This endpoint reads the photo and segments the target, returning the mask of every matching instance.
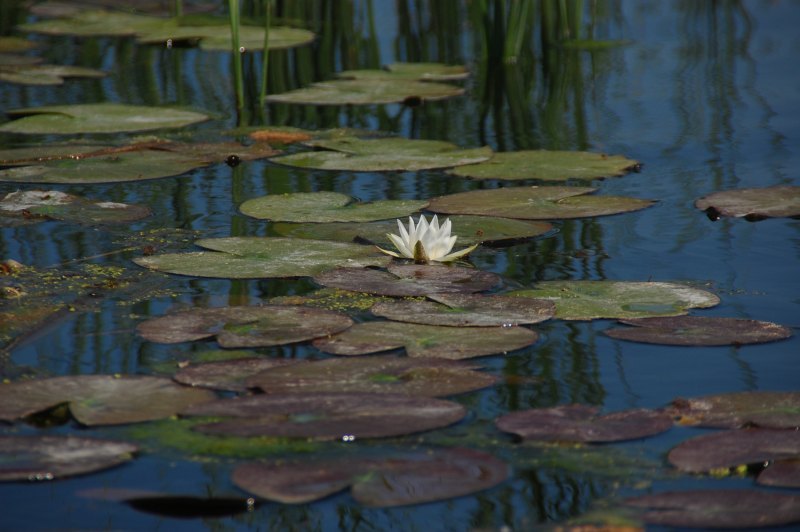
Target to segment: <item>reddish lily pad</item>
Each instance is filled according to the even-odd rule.
[[[784,460],[777,460],[773,462],[758,475],[757,482],[762,485],[770,486],[796,488],[800,488],[800,458]]]
[[[616,328],[602,331],[611,338],[647,343],[686,346],[710,346],[737,345],[768,342],[786,339],[792,335],[791,329],[769,322],[731,318],[684,316],[658,317],[618,320],[622,323],[634,328]]]
[[[364,506],[385,507],[414,504],[442,500],[469,494],[495,486],[510,477],[510,469],[505,463],[484,452],[457,447],[445,449],[408,451],[381,458],[355,456],[350,458],[286,460],[242,464],[234,470],[232,480],[239,487],[260,497],[283,503],[292,504],[311,502],[351,487],[353,498]]]
[[[321,338],[314,341],[313,345],[323,351],[339,355],[362,355],[396,349],[404,347],[410,357],[430,357],[450,359],[462,359],[504,353],[532,345],[539,338],[535,332],[522,327],[445,327],[428,325],[392,322],[366,322],[357,324],[342,333],[329,338]]]
[[[117,377],[109,375],[78,375],[0,384],[0,420],[13,421],[45,410],[63,403],[67,403],[74,418],[86,426],[122,424],[153,420],[168,417],[191,405],[210,401],[216,398],[213,392],[182,386],[164,378],[140,376]]]
[[[0,481],[42,481],[89,473],[109,468],[129,461],[138,450],[138,446],[125,442],[69,436],[0,436]]]
[[[396,321],[434,325],[484,327],[512,326],[542,322],[554,316],[555,306],[552,301],[508,296],[485,296],[473,294],[432,294],[427,297],[435,301],[413,300],[394,300],[379,302],[370,309],[373,314]]]
[[[193,364],[180,370],[173,376],[174,380],[182,384],[227,391],[242,392],[247,390],[249,386],[245,384],[245,380],[265,370],[302,363],[304,361],[291,359],[274,359],[249,357],[231,360],[227,360],[197,364]]]
[[[665,431],[672,427],[673,422],[670,416],[658,411],[643,409],[628,410],[605,415],[599,415],[599,407],[576,404],[547,408],[540,408],[515,412],[502,416],[495,423],[500,430],[517,434],[528,440],[594,442],[610,442],[642,438],[654,435]]]
[[[465,407],[453,402],[440,399],[395,394],[345,393],[303,393],[298,394],[262,395],[221,400],[191,407],[183,411],[182,415],[225,417],[226,421],[197,425],[193,429],[208,434],[235,436],[259,436],[305,438],[325,440],[390,437],[425,431],[450,425],[462,419],[466,413]]]
[[[680,398],[673,401],[669,409],[671,415],[679,419],[681,424],[718,428],[737,428],[751,425],[764,428],[789,429],[800,427],[800,392],[746,391],[686,399]]]
[[[434,397],[451,395],[473,391],[490,386],[496,382],[497,378],[486,373],[474,371],[475,366],[444,360],[386,356],[377,356],[365,358],[334,358],[283,367],[270,368],[247,379],[248,386],[257,387],[269,394],[297,393],[339,392],[387,393]]]
[[[500,283],[500,277],[494,273],[460,267],[439,265],[421,265],[392,263],[387,267],[388,272],[371,269],[342,268],[329,271],[314,277],[314,281],[321,285],[346,290],[388,296],[406,297],[411,296],[423,296],[435,293],[467,293],[488,290]]]
[[[47,191],[35,190],[9,192],[0,201],[0,219],[35,221],[42,221],[50,219],[89,224],[118,223],[129,223],[149,216],[151,212],[147,206],[132,205],[108,201],[89,200],[81,197],[54,190]],[[5,225],[0,220],[0,226]]]
[[[800,522],[800,496],[752,490],[689,490],[677,492],[668,492],[625,499],[625,505],[642,509],[642,516],[647,523],[675,527],[714,528],[750,528],[785,525]]]
[[[737,467],[741,465],[762,464],[767,461],[791,458],[800,458],[800,432],[796,430],[786,430],[753,428],[751,429],[739,429],[717,432],[689,439],[675,447],[668,453],[668,460],[674,466],[683,471],[697,473],[709,472],[716,469]]]
[[[431,212],[454,214],[466,214],[536,220],[561,219],[601,216],[636,211],[653,205],[654,201],[618,196],[587,196],[598,189],[589,187],[533,186],[474,190],[433,198],[428,208]]]
[[[705,211],[711,219],[717,219],[722,216],[731,217],[742,217],[753,221],[771,217],[800,217],[800,186],[786,186],[740,189],[717,192],[699,199],[694,203],[697,208]]]
[[[621,176],[635,168],[638,162],[619,155],[610,155],[579,151],[526,150],[524,151],[495,153],[491,159],[482,163],[460,167],[447,171],[451,174],[474,179],[522,180],[533,179],[548,181],[565,181],[572,178],[581,179],[595,179],[613,176]]]
[[[220,346],[227,348],[256,347],[281,345],[309,340],[334,334],[350,327],[353,323],[349,317],[338,312],[315,308],[296,306],[269,305],[260,307],[239,306],[216,308],[197,308],[148,320],[140,324],[137,329],[138,333],[149,341],[164,343],[177,343],[215,337]]]

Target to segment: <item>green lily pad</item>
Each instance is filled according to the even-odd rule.
[[[689,491],[667,492],[630,498],[623,501],[626,506],[641,508],[643,519],[650,524],[672,527],[713,528],[752,528],[785,525],[800,522],[800,495],[793,495],[752,490],[687,490]]]
[[[303,361],[294,359],[276,359],[248,357],[190,365],[178,371],[173,377],[175,381],[185,385],[202,387],[225,391],[243,392],[250,387],[244,382],[249,378],[269,369],[279,368],[288,365],[303,363]]]
[[[493,385],[498,379],[486,373],[474,371],[475,366],[444,360],[386,356],[376,356],[364,358],[333,358],[281,367],[269,368],[247,379],[248,386],[261,388],[266,394],[331,392],[396,393],[432,397],[452,395],[469,392]]]
[[[265,436],[350,441],[354,439],[397,436],[440,428],[454,423],[462,419],[467,413],[463,406],[447,400],[398,394],[344,393],[303,393],[298,394],[262,395],[221,400],[188,408],[181,413],[188,416],[208,416],[229,418],[224,421],[198,425],[193,428],[201,433],[234,436]]]
[[[780,460],[775,460],[766,468],[758,474],[757,481],[760,485],[793,488],[800,488],[800,456],[799,458]]]
[[[101,78],[107,75],[105,72],[94,69],[76,66],[52,65],[45,64],[25,65],[10,65],[0,63],[0,82],[7,82],[28,85],[59,85],[63,84],[66,78],[84,77],[85,78]]]
[[[339,138],[314,140],[304,143],[320,151],[301,152],[272,158],[272,162],[300,168],[364,172],[391,171],[415,171],[444,168],[480,162],[488,159],[492,154],[491,149],[487,147],[467,149],[460,148],[454,144],[443,141],[399,138],[373,138],[341,137]]]
[[[212,250],[188,253],[174,253],[135,258],[134,262],[144,267],[169,273],[203,277],[234,278],[277,278],[311,276],[339,267],[358,268],[370,266],[384,266],[392,260],[372,247],[345,243],[302,239],[251,237],[231,237],[229,238],[203,239],[196,242],[198,246]]]
[[[772,187],[739,189],[717,192],[699,199],[694,204],[699,209],[704,210],[711,219],[715,220],[722,216],[731,217],[742,217],[753,221],[771,217],[800,217],[800,186],[793,186],[785,185]]]
[[[552,301],[504,296],[488,296],[454,293],[456,294],[431,294],[427,296],[434,301],[414,300],[394,300],[379,302],[370,309],[373,314],[396,321],[434,325],[484,327],[512,326],[537,323],[552,318],[555,312],[555,306]]]
[[[0,39],[0,53],[24,52],[35,48],[39,45],[37,43],[20,37],[2,36]]]
[[[273,346],[299,342],[337,333],[351,326],[354,322],[344,314],[327,310],[296,306],[269,305],[256,307],[238,306],[215,308],[197,308],[147,320],[138,325],[137,332],[147,340],[162,343],[177,343],[215,337],[221,347],[232,348]]]
[[[539,408],[515,412],[502,416],[495,421],[500,430],[517,434],[527,440],[591,442],[610,442],[643,438],[663,432],[672,427],[673,422],[670,416],[662,412],[644,409],[627,410],[606,415],[599,415],[599,407],[576,404],[547,408]]]
[[[753,320],[730,318],[683,316],[674,317],[657,317],[620,320],[620,323],[633,326],[633,328],[616,328],[602,331],[612,338],[638,342],[671,345],[690,346],[708,346],[739,345],[768,342],[782,340],[792,336],[791,329],[769,322]]]
[[[713,470],[734,468],[741,465],[756,464],[760,465],[768,461],[796,458],[800,458],[800,433],[796,430],[784,430],[753,428],[723,431],[692,438],[671,449],[668,455],[668,461],[682,471],[697,473],[713,472]]]
[[[570,187],[556,186],[534,187],[514,187],[476,190],[437,197],[432,199],[428,208],[431,212],[454,214],[470,214],[482,216],[497,216],[510,218],[538,220],[551,219],[565,219],[618,214],[640,210],[653,205],[654,201],[618,196],[586,196],[598,189],[587,187]]]
[[[431,357],[457,360],[481,356],[505,353],[531,345],[537,341],[538,335],[533,331],[520,327],[493,327],[489,328],[461,327],[443,327],[439,326],[380,321],[360,323],[341,333],[330,338],[315,339],[313,345],[322,351],[339,355],[362,355],[402,348],[412,357]]]
[[[458,245],[470,246],[477,243],[511,241],[541,236],[553,230],[553,226],[547,222],[516,220],[504,218],[454,215],[449,217],[452,224],[452,235],[458,236]],[[386,235],[397,232],[397,220],[384,220],[375,222],[359,223],[276,223],[269,226],[278,236],[297,238],[309,238],[350,242],[361,240],[371,242],[382,247],[391,247],[392,243]]]
[[[69,134],[129,132],[182,127],[207,120],[208,116],[200,113],[164,107],[154,107],[107,103],[98,104],[82,104],[58,106],[46,106],[11,110],[9,114],[22,117],[0,126],[0,132],[31,134]]]
[[[388,296],[403,297],[424,296],[435,293],[467,293],[487,290],[499,284],[501,279],[498,275],[480,270],[452,266],[403,264],[393,263],[387,266],[388,272],[371,269],[362,269],[342,268],[326,272],[315,276],[314,281],[321,285],[352,291]]]
[[[392,63],[383,69],[351,70],[342,71],[336,75],[341,79],[368,80],[408,80],[431,81],[442,81],[466,79],[469,75],[468,69],[462,65],[447,65],[440,63]]]
[[[676,283],[655,282],[603,281],[548,281],[537,283],[536,288],[510,292],[509,295],[553,300],[556,306],[556,318],[567,320],[585,320],[614,318],[625,319],[686,314],[689,308],[706,308],[719,304],[719,298],[710,292]]]
[[[524,180],[533,179],[548,181],[565,181],[569,179],[597,179],[612,176],[621,176],[637,167],[638,162],[619,155],[610,156],[597,152],[532,150],[526,151],[496,153],[486,162],[457,168],[447,171],[451,174],[476,179]]]
[[[292,193],[264,196],[247,200],[239,207],[242,213],[253,218],[292,222],[362,222],[407,216],[425,208],[429,202],[420,200],[382,200],[364,203],[355,201],[347,195],[334,192],[314,192],[310,193]]]
[[[175,24],[168,19],[117,11],[93,10],[80,10],[70,16],[43,20],[17,26],[19,31],[53,35],[72,35],[84,37],[111,36],[133,36],[137,33],[155,25],[167,27]]]
[[[408,451],[383,457],[318,458],[246,463],[237,467],[232,474],[233,483],[242,489],[263,498],[287,504],[307,503],[333,494],[350,487],[353,498],[360,504],[375,507],[387,507],[431,502],[466,495],[495,486],[510,477],[510,469],[505,463],[486,453],[464,448],[457,447],[445,449]]]
[[[669,410],[672,415],[680,420],[680,424],[719,428],[737,428],[751,425],[764,428],[791,429],[800,426],[800,392],[748,391],[722,394],[690,399],[678,398],[673,401]]]
[[[13,421],[45,410],[63,403],[69,403],[70,412],[77,421],[88,426],[121,424],[153,420],[171,416],[188,406],[213,400],[215,396],[212,392],[178,385],[169,379],[154,377],[137,376],[117,377],[109,375],[78,375],[0,384],[0,420]]]
[[[129,461],[138,450],[137,446],[126,442],[69,436],[5,436],[0,436],[0,481],[43,481],[84,474],[110,468]]]
[[[387,298],[380,296],[374,296],[359,292],[335,289],[331,288],[322,288],[303,295],[280,296],[271,299],[270,302],[274,304],[301,305],[340,311],[340,312],[357,313],[366,311],[377,302]]]
[[[11,218],[38,221],[50,219],[89,224],[128,223],[147,217],[151,214],[150,209],[144,206],[125,204],[107,201],[93,201],[58,191],[27,190],[9,193],[0,199],[0,226],[4,225],[3,220]]]
[[[305,104],[310,105],[362,105],[403,103],[416,104],[422,101],[434,101],[458,96],[464,93],[464,89],[450,84],[409,80],[336,80],[314,83],[307,87],[268,96],[267,101],[274,103]]]

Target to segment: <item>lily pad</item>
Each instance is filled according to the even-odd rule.
[[[416,296],[424,296],[436,293],[469,293],[487,290],[499,284],[501,279],[498,275],[480,270],[451,266],[403,264],[393,263],[387,266],[388,272],[371,269],[361,269],[343,268],[332,270],[314,277],[314,281],[320,285],[353,291],[380,295],[401,297]]]
[[[556,318],[567,320],[585,320],[614,318],[625,319],[649,317],[682,315],[687,313],[689,308],[705,308],[717,305],[720,301],[717,296],[707,291],[676,283],[658,282],[602,281],[546,281],[537,283],[536,288],[510,292],[509,295],[553,300],[556,306]]]
[[[165,107],[154,107],[107,103],[83,104],[56,106],[46,106],[11,110],[9,114],[22,117],[0,126],[0,132],[31,134],[69,134],[129,132],[182,127],[207,120],[209,116],[196,112]]]
[[[362,355],[402,348],[412,357],[429,357],[449,359],[461,359],[505,353],[531,345],[537,341],[538,335],[533,331],[520,327],[493,327],[489,328],[461,327],[450,327],[392,322],[366,322],[357,324],[342,333],[332,337],[315,340],[313,345],[323,351],[339,355]]]
[[[717,528],[752,528],[785,525],[800,522],[800,496],[779,493],[750,490],[687,490],[689,491],[668,492],[625,499],[625,505],[642,509],[642,516],[647,523],[672,527]]]
[[[232,480],[239,487],[260,497],[287,504],[307,503],[333,494],[350,487],[353,498],[361,504],[374,507],[383,507],[405,505],[436,501],[466,495],[495,486],[510,477],[510,469],[505,463],[486,453],[464,448],[456,447],[446,449],[409,451],[378,458],[358,456],[332,459],[316,458],[299,460],[245,463],[234,469]]]
[[[365,358],[334,358],[282,367],[271,368],[250,377],[247,381],[248,386],[261,388],[267,394],[331,392],[349,392],[406,394],[416,396],[438,397],[469,392],[490,386],[496,382],[497,378],[486,373],[474,371],[475,366],[444,360],[386,356],[376,356]]]
[[[0,82],[7,82],[28,85],[62,85],[66,78],[101,78],[106,76],[105,72],[98,70],[84,67],[44,64],[23,65],[17,64],[12,65],[4,64],[0,59]]]
[[[447,65],[440,63],[392,63],[383,69],[351,70],[342,71],[336,75],[341,79],[372,80],[406,80],[437,81],[460,80],[469,77],[469,70],[464,65]]]
[[[504,218],[454,215],[449,217],[452,224],[452,235],[458,236],[458,244],[467,246],[479,243],[518,240],[541,236],[553,230],[553,226],[547,222],[516,220]],[[271,225],[271,229],[279,236],[297,238],[309,238],[349,242],[356,241],[368,241],[383,247],[389,247],[393,245],[386,235],[397,232],[397,220],[385,220],[367,223],[276,223]]]
[[[226,391],[243,392],[249,388],[245,380],[265,370],[301,363],[303,361],[292,359],[249,358],[243,358],[190,365],[180,370],[173,376],[174,380],[182,384]]]
[[[109,468],[129,461],[138,450],[137,446],[130,443],[108,440],[67,436],[15,436],[0,436],[0,481],[42,481],[89,473]]]
[[[769,322],[731,318],[684,316],[661,317],[620,320],[623,324],[634,326],[633,328],[617,328],[603,331],[612,338],[646,343],[687,346],[709,346],[738,345],[768,342],[786,339],[792,335],[791,329]]]
[[[741,465],[760,464],[770,461],[791,458],[800,458],[800,433],[796,430],[784,430],[753,428],[723,431],[692,438],[683,442],[671,450],[668,455],[669,462],[682,471],[697,473],[711,472],[712,470],[734,468]]]
[[[699,199],[694,203],[697,208],[705,211],[711,219],[716,219],[722,216],[731,217],[742,217],[752,220],[757,220],[772,217],[800,217],[800,186],[786,186],[740,189],[717,192]]]
[[[425,208],[429,202],[422,200],[382,200],[370,202],[355,202],[347,195],[334,192],[314,192],[310,193],[295,193],[263,196],[245,201],[240,207],[241,213],[255,218],[289,222],[362,222],[407,216]]]
[[[777,460],[773,462],[758,475],[757,482],[762,485],[768,486],[800,488],[800,458],[795,458],[786,460]]]
[[[0,53],[22,52],[36,48],[38,45],[37,43],[20,37],[2,36],[0,39]]]
[[[619,155],[610,156],[605,154],[579,151],[563,151],[531,150],[525,151],[495,153],[491,159],[483,163],[456,168],[448,171],[449,174],[476,179],[522,180],[533,179],[548,181],[565,181],[569,179],[597,179],[612,176],[621,176],[637,167],[638,162]]]
[[[197,308],[147,320],[139,324],[137,331],[141,336],[150,341],[164,343],[177,343],[215,337],[221,347],[232,348],[273,346],[299,342],[337,333],[351,326],[354,322],[344,314],[328,310],[297,306],[268,305],[264,306],[238,306],[215,308]]]
[[[153,420],[171,416],[190,405],[210,401],[216,397],[212,392],[183,386],[164,378],[140,376],[117,377],[109,375],[78,375],[0,384],[0,420],[13,421],[45,410],[63,403],[69,403],[70,412],[77,421],[88,426],[121,424]]]
[[[212,251],[164,254],[135,258],[134,262],[144,267],[169,273],[203,277],[234,278],[277,278],[311,276],[339,267],[360,268],[371,266],[384,266],[392,260],[372,247],[354,244],[303,239],[252,237],[229,237],[231,238],[201,239],[195,244]]]
[[[672,415],[679,419],[681,424],[718,428],[737,428],[751,425],[764,428],[789,429],[800,427],[800,392],[745,391],[686,399],[680,398],[673,401],[669,410]]]
[[[270,299],[270,302],[274,304],[299,305],[322,308],[343,312],[354,313],[358,313],[367,311],[377,302],[387,298],[380,296],[374,296],[360,292],[349,291],[330,288],[323,288],[301,295],[281,296]]]
[[[554,186],[534,187],[514,187],[476,190],[437,197],[431,200],[428,210],[438,213],[464,214],[538,220],[551,219],[564,219],[610,215],[640,210],[653,205],[654,201],[620,196],[587,196],[598,189],[587,187],[574,187]]]
[[[659,411],[643,409],[628,410],[605,415],[599,415],[599,407],[576,404],[547,408],[539,408],[515,412],[502,416],[495,421],[500,430],[517,434],[527,440],[591,442],[610,442],[643,438],[663,432],[672,427],[673,422],[670,416]]]
[[[398,138],[373,138],[341,137],[339,138],[314,140],[304,143],[318,151],[301,152],[272,158],[272,162],[300,168],[363,172],[392,171],[415,171],[444,168],[480,162],[488,159],[493,154],[489,147],[463,149],[454,144],[445,141]]]
[[[118,223],[129,223],[149,216],[152,212],[146,206],[132,205],[107,201],[93,201],[59,191],[28,190],[8,193],[0,201],[0,226],[4,225],[3,220],[11,218],[38,221],[50,219],[89,224]]]
[[[319,105],[359,105],[405,103],[415,104],[425,101],[434,101],[458,96],[464,93],[464,89],[450,84],[409,80],[336,80],[314,83],[307,87],[268,96],[267,101],[274,103],[281,103]]]
[[[193,428],[203,433],[233,436],[261,436],[303,438],[326,440],[390,437],[425,431],[450,425],[462,419],[467,412],[462,405],[446,400],[397,394],[341,393],[303,393],[298,394],[262,395],[221,400],[189,408],[183,411],[182,415],[224,417],[230,419],[220,422],[198,425]]]
[[[486,296],[471,294],[432,294],[427,297],[435,301],[411,300],[394,300],[377,303],[371,310],[373,314],[396,321],[434,325],[485,327],[511,326],[537,323],[552,318],[555,312],[555,306],[552,301],[506,296]]]

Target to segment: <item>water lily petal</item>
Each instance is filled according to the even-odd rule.
[[[406,245],[407,239],[405,240],[398,236],[393,234],[387,234],[387,236],[392,242],[402,255],[409,258],[413,258],[413,254],[412,250]]]
[[[462,257],[468,254],[472,251],[477,248],[479,244],[475,244],[464,249],[457,252],[452,253],[438,259],[437,260],[441,262],[450,262]]]

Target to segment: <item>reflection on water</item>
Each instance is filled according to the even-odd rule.
[[[343,69],[372,68],[396,61],[432,61],[467,64],[473,73],[464,97],[410,108],[400,106],[332,107],[257,105],[260,54],[244,54],[245,122],[318,128],[345,127],[385,130],[412,137],[447,140],[465,147],[488,145],[495,149],[584,149],[622,154],[643,162],[642,172],[592,183],[601,193],[658,199],[658,205],[640,212],[602,218],[556,222],[557,231],[545,238],[506,247],[482,246],[471,258],[475,265],[504,275],[510,288],[528,287],[543,279],[689,280],[719,293],[723,304],[702,314],[762,319],[800,328],[800,221],[779,219],[755,223],[726,219],[711,223],[692,203],[701,196],[720,189],[798,183],[800,128],[797,121],[799,74],[791,68],[800,49],[793,22],[800,18],[800,5],[794,2],[678,1],[467,2],[455,0],[330,2],[308,0],[276,3],[274,16],[288,23],[306,25],[320,35],[312,46],[270,54],[269,88],[278,93],[330,78]],[[518,409],[578,402],[603,406],[607,410],[661,406],[675,397],[750,389],[795,390],[800,379],[799,340],[739,348],[675,348],[617,342],[600,333],[610,324],[554,321],[536,327],[542,337],[536,345],[510,355],[479,360],[506,379],[495,388],[457,398],[472,412],[465,424],[420,439],[445,443],[462,436],[479,448],[502,436],[491,427],[493,417]],[[129,240],[131,233],[171,227],[194,232],[187,238],[270,234],[269,224],[240,215],[237,206],[247,199],[267,194],[332,190],[365,200],[428,197],[477,188],[512,186],[498,181],[476,182],[435,172],[371,174],[295,170],[258,161],[231,168],[221,163],[180,177],[134,183],[53,187],[77,194],[151,206],[154,216],[126,228],[92,228],[53,222],[0,230],[0,256],[40,267],[56,266],[89,256],[92,263],[129,265],[142,248]],[[89,311],[69,313],[0,354],[0,376],[151,372],[211,347],[203,344],[164,346],[141,341],[132,331],[141,320],[179,307],[259,303],[270,297],[308,292],[315,287],[309,280],[238,281],[168,278],[163,286],[139,300],[133,295],[98,301]],[[204,524],[207,528],[341,529],[526,527],[579,515],[627,479],[521,461],[512,480],[493,490],[448,502],[388,510],[360,508],[344,494],[314,505],[290,506],[267,504],[250,513]],[[72,80],[57,89],[0,84],[0,109],[67,103],[113,102],[186,106],[211,112],[216,119],[195,128],[210,138],[237,124],[228,53],[138,45],[126,38],[35,37],[47,62],[103,68],[110,76],[101,80]],[[73,495],[79,489],[101,485],[145,488],[199,496],[237,493],[228,480],[230,463],[199,463],[147,453],[132,465],[84,478],[36,486],[0,485],[0,499],[15,503],[2,520],[11,528],[21,528],[35,514],[41,527],[151,527],[161,522],[116,505],[88,502]],[[21,1],[0,1],[0,33],[6,35],[27,16]],[[656,460],[686,433],[668,434],[629,447]],[[319,351],[304,345],[258,350],[276,357],[320,357]],[[0,136],[0,149],[55,139]],[[243,16],[257,15],[263,2],[243,1]],[[0,194],[27,187],[0,183]],[[750,486],[733,480],[725,487]]]

